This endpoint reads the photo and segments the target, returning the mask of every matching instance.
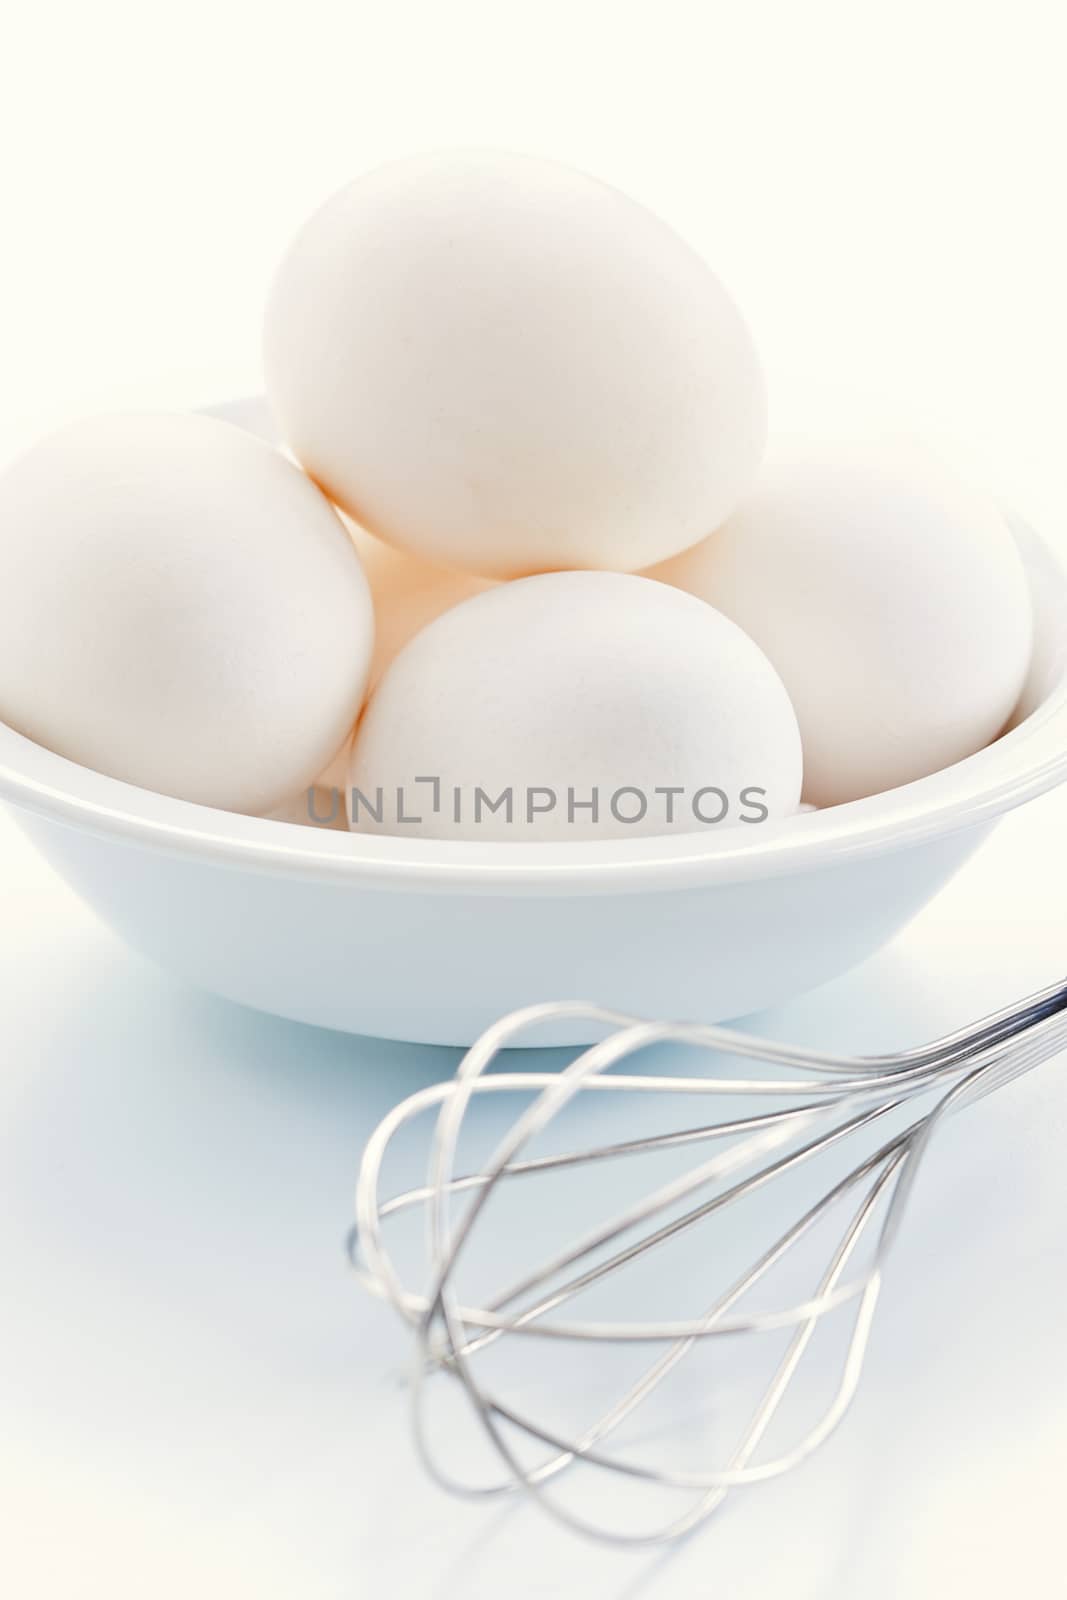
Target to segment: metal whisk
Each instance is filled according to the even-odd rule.
[[[856,1392],[885,1264],[924,1156],[941,1121],[1067,1048],[1067,984],[1062,982],[933,1043],[902,1054],[852,1057],[792,1047],[721,1027],[647,1021],[581,1003],[548,1004],[519,1011],[493,1025],[466,1053],[453,1079],[420,1090],[389,1113],[369,1140],[360,1171],[349,1254],[362,1283],[393,1306],[415,1333],[416,1355],[411,1387],[416,1445],[429,1471],[442,1485],[470,1495],[523,1490],[566,1525],[617,1544],[651,1543],[678,1538],[708,1519],[732,1489],[782,1475],[810,1455],[836,1428]],[[561,1170],[702,1145],[713,1146],[708,1158],[652,1190],[480,1304],[464,1304],[455,1285],[458,1264],[497,1186]],[[843,1177],[835,1171],[815,1203],[792,1221],[697,1317],[675,1321],[585,1320],[557,1316],[572,1300],[633,1267],[649,1253],[799,1170],[814,1168],[828,1151],[853,1152]],[[773,1334],[785,1330],[789,1343],[723,1464],[697,1471],[665,1468],[611,1446],[611,1436],[703,1341]],[[655,1359],[607,1410],[573,1437],[539,1422],[484,1387],[473,1358],[505,1338],[649,1345]],[[578,1096],[600,1091],[647,1096],[707,1096],[759,1103],[748,1113],[582,1150],[531,1157],[523,1151]],[[578,1513],[545,1487],[577,1464],[685,1493],[686,1508],[649,1532],[616,1531]],[[431,1448],[423,1409],[428,1378],[445,1372],[461,1385],[506,1472],[499,1482],[471,1489],[448,1476]],[[761,1459],[760,1450],[820,1323],[842,1307],[853,1319],[836,1391],[818,1420],[789,1448]],[[595,1023],[613,1031],[557,1071],[489,1071],[500,1051],[530,1030],[560,1019]],[[777,1309],[745,1312],[742,1302],[840,1209],[845,1220],[811,1294]],[[473,1097],[517,1093],[530,1100],[479,1171],[456,1175],[457,1142]],[[425,1185],[382,1201],[379,1194],[383,1161],[396,1133],[426,1111],[436,1111]],[[721,1061],[702,1076],[639,1075],[615,1070],[638,1051],[665,1044],[689,1046],[773,1068],[775,1076],[727,1074]],[[414,1207],[424,1207],[429,1281],[421,1293],[405,1287],[383,1240],[383,1223]],[[855,1151],[895,1117],[904,1123],[857,1158]],[[519,1460],[519,1441],[540,1451],[536,1462]]]

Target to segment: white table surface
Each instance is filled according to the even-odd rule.
[[[796,1475],[737,1495],[707,1530],[667,1555],[590,1547],[523,1506],[455,1501],[421,1476],[406,1431],[402,1328],[347,1277],[341,1253],[360,1147],[394,1100],[453,1069],[457,1053],[339,1036],[253,1014],[185,987],[126,953],[30,850],[5,813],[0,819],[4,1069],[0,1077],[0,1258],[3,1262],[0,1588],[19,1597],[214,1596],[324,1600],[375,1593],[421,1597],[723,1595],[829,1600],[1061,1593],[1060,1499],[1067,1424],[1067,1367],[1062,1356],[1067,1297],[1067,1073],[1055,1062],[946,1126],[922,1179],[887,1278],[862,1394],[838,1435]],[[1049,796],[1006,821],[962,874],[890,948],[852,974],[758,1023],[782,1037],[863,1050],[918,1042],[1053,979],[1067,968],[1067,897],[1063,896],[1067,793]]]

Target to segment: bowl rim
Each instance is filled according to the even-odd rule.
[[[619,893],[676,890],[816,871],[928,842],[986,822],[1067,780],[1067,572],[1046,541],[1013,517],[1011,524],[1031,580],[1035,601],[1035,650],[1052,685],[1033,711],[986,748],[946,769],[870,798],[760,824],[758,830],[734,825],[720,831],[562,842],[458,841],[356,833],[232,813],[157,794],[100,774],[44,749],[0,721],[0,797],[21,810],[96,836],[225,867],[322,880],[336,885],[416,892],[541,895]]]

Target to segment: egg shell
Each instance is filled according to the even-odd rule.
[[[1010,529],[993,502],[964,483],[936,456],[912,440],[883,440],[785,448],[767,465],[753,494],[712,537],[648,574],[702,598],[732,618],[762,647],[781,675],[797,712],[804,746],[805,800],[822,807],[869,796],[930,774],[979,750],[1002,730],[1019,697],[1030,659],[1033,619],[1027,578]]]
[[[372,687],[398,653],[413,636],[444,611],[494,586],[494,581],[464,572],[434,565],[379,540],[354,523],[348,525],[369,584],[374,607],[376,632],[370,679]]]
[[[218,807],[255,813],[268,811],[308,786],[344,741],[362,705],[373,645],[373,617],[369,589],[353,545],[336,512],[307,476],[265,443],[215,418],[157,415],[100,417],[73,424],[35,446],[0,477],[0,716],[29,738],[83,765],[151,790]]]
[[[280,821],[299,826],[347,832],[347,814],[343,797],[346,775],[343,771],[334,785],[319,782],[293,796],[264,814],[266,820]],[[348,748],[346,744],[344,758],[347,767]]]
[[[388,667],[357,730],[349,776],[350,821],[359,830],[454,839],[568,840],[689,832],[756,823],[741,791],[759,788],[770,818],[794,811],[801,791],[801,752],[796,720],[781,682],[759,649],[735,626],[702,602],[640,577],[594,571],[537,576],[499,586],[446,612],[415,636]],[[492,800],[512,789],[512,815],[477,802],[476,788]],[[706,796],[709,789],[721,790],[730,809],[720,821],[721,803]],[[671,785],[683,791],[670,802],[660,791]],[[595,788],[598,816],[587,808]],[[529,790],[542,791],[528,810]]]
[[[389,663],[413,635],[448,608],[493,586],[495,581],[450,569],[434,566],[382,542],[343,515],[359,556],[371,590],[375,621],[375,643],[368,684],[372,690]],[[315,782],[322,789],[344,795],[351,752],[351,737],[347,738]],[[299,814],[306,806],[306,796],[302,794],[291,803]]]
[[[362,527],[432,562],[502,577],[566,568],[636,569],[675,553],[706,535],[725,517],[754,478],[766,436],[764,383],[751,337],[734,303],[702,259],[654,215],[613,188],[563,166],[524,157],[475,152],[397,161],[336,194],[301,230],[280,267],[269,298],[264,335],[266,386],[283,436],[316,480]]]

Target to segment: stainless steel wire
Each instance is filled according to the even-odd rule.
[[[856,1392],[887,1258],[930,1143],[942,1121],[1067,1048],[1067,983],[1061,982],[934,1042],[899,1054],[854,1056],[823,1053],[716,1026],[650,1021],[572,1001],[530,1007],[496,1022],[466,1053],[452,1079],[421,1089],[390,1111],[367,1143],[357,1184],[356,1219],[347,1244],[352,1265],[366,1289],[390,1303],[414,1333],[415,1356],[410,1387],[415,1444],[427,1470],[443,1486],[467,1496],[524,1492],[566,1526],[615,1544],[648,1544],[674,1539],[705,1523],[731,1490],[782,1475],[807,1458],[836,1429]],[[817,1169],[826,1153],[854,1151],[895,1118],[904,1123],[828,1180],[814,1203],[783,1224],[782,1232],[694,1318],[595,1320],[565,1314],[570,1303],[688,1231],[708,1223],[792,1173]],[[468,1304],[455,1287],[459,1263],[498,1185],[689,1146],[712,1152],[508,1283],[483,1304]],[[758,1336],[786,1332],[789,1341],[733,1446],[721,1463],[701,1470],[662,1466],[612,1444],[612,1437],[694,1350],[708,1342]],[[504,1339],[651,1346],[654,1358],[601,1416],[569,1437],[485,1388],[474,1358]],[[639,1096],[683,1096],[757,1102],[751,1112],[556,1155],[527,1156],[525,1150],[578,1096],[601,1092]],[[441,1464],[428,1432],[425,1385],[440,1372],[459,1383],[504,1470],[499,1480],[472,1488]],[[686,1505],[650,1529],[616,1528],[578,1511],[548,1487],[576,1465],[679,1493]],[[821,1323],[836,1311],[852,1319],[835,1391],[817,1419],[792,1445],[759,1455]],[[740,1304],[840,1207],[846,1219],[809,1295],[771,1310],[744,1310]],[[491,1071],[501,1052],[529,1032],[560,1020],[602,1026],[607,1037],[580,1051],[561,1071]],[[456,1173],[457,1144],[474,1098],[518,1094],[529,1101],[478,1171]],[[382,1167],[397,1133],[425,1113],[434,1113],[425,1185],[382,1199]],[[424,1210],[429,1282],[420,1290],[406,1286],[385,1243],[385,1224],[415,1207]],[[713,1056],[707,1073],[674,1077],[617,1070],[639,1051],[667,1044],[705,1051]],[[773,1070],[772,1076],[726,1070],[730,1058]],[[519,1458],[519,1439],[542,1452],[534,1464]]]

